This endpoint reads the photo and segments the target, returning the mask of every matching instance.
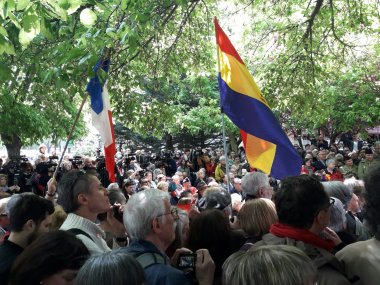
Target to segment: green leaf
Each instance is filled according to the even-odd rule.
[[[3,6],[2,7],[2,18],[5,19],[6,19],[8,12],[7,14],[8,8],[8,2],[0,2]]]
[[[175,0],[176,4],[180,5],[184,5],[187,4],[187,0]]]
[[[74,48],[70,50],[65,57],[65,61],[68,63],[69,63],[73,60],[78,58],[79,57],[83,56],[86,52],[84,51],[80,48]]]
[[[92,27],[95,23],[97,19],[97,17],[96,15],[91,9],[87,8],[83,10],[80,15],[80,20],[83,25],[87,27]]]
[[[30,4],[30,0],[19,0],[17,1],[17,5],[16,7],[17,11],[19,11],[23,10]]]
[[[50,23],[46,21],[46,19],[42,17],[41,20],[40,24],[41,26],[41,32],[47,39],[52,40],[54,38],[52,32],[51,33],[51,28]]]
[[[68,15],[70,15],[76,12],[80,6],[81,6],[83,1],[81,0],[69,0],[70,4],[70,8],[67,11]]]
[[[55,14],[59,16],[59,18],[65,21],[67,20],[67,11],[65,9],[61,8],[58,2],[53,1],[49,1],[49,3],[53,9]]]
[[[11,20],[14,25],[19,29],[21,29],[21,26],[19,21],[13,13],[9,13],[8,16]]]
[[[92,55],[90,54],[88,54],[86,55],[80,59],[79,63],[77,64],[80,65],[81,65],[85,63],[90,59]]]
[[[14,0],[8,0],[7,3],[8,3],[7,8],[7,10],[8,14],[13,11],[15,10],[15,4]]]
[[[9,67],[4,64],[0,63],[0,82],[5,82],[12,79],[12,71]]]
[[[129,1],[127,0],[122,0],[121,3],[121,9],[124,10],[125,10],[127,6]]]
[[[59,2],[58,2],[60,7],[65,10],[67,10],[71,7],[70,6],[69,0],[59,0]]]
[[[2,35],[0,35],[0,55],[4,53],[11,54],[9,55],[14,55],[15,53],[15,52],[14,48],[12,44],[7,38]]]
[[[19,37],[19,41],[23,46],[27,46],[40,32],[40,20],[34,9],[29,9],[28,13],[23,17],[22,24],[22,29],[20,30]]]
[[[29,45],[30,42],[34,39],[35,35],[35,33],[26,32],[24,29],[21,29],[19,33],[19,41],[21,44],[21,45],[25,46]]]
[[[100,67],[97,71],[97,74],[99,78],[99,82],[100,80],[101,84],[104,84],[105,80],[106,82],[107,76],[107,72],[106,72],[101,68]]]
[[[143,23],[147,22],[150,18],[151,17],[150,13],[146,13],[142,14],[139,14],[138,16],[138,20],[142,23]]]
[[[0,34],[4,36],[5,37],[9,36],[8,35],[7,31],[5,29],[5,27],[4,29],[1,25],[0,28]]]

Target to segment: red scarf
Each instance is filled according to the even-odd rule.
[[[306,229],[295,228],[291,226],[279,223],[271,225],[270,232],[274,235],[280,237],[287,237],[299,241],[301,241],[319,248],[322,248],[330,252],[335,246],[333,241],[324,239]]]

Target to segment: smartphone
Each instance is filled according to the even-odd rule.
[[[14,176],[14,184],[12,185],[16,186],[17,185],[18,186],[19,185],[20,175],[21,174],[15,173]]]
[[[177,265],[178,269],[183,270],[189,269],[193,269],[195,271],[196,260],[197,258],[197,254],[193,253],[181,253],[178,258]]]

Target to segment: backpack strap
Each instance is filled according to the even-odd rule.
[[[87,237],[92,241],[94,242],[94,241],[90,235],[84,231],[80,229],[76,228],[72,228],[66,231],[76,236],[79,235],[83,235]]]
[[[145,269],[154,264],[168,264],[169,262],[168,258],[158,253],[154,252],[141,252],[143,253],[133,254],[133,256],[140,264],[143,268],[144,269]]]

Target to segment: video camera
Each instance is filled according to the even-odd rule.
[[[9,172],[10,173],[19,173],[21,172],[21,168],[27,161],[28,163],[28,158],[24,155],[20,156],[14,156],[10,157],[10,160],[4,166]]]
[[[68,160],[71,162],[71,163],[73,167],[77,167],[83,164],[83,161],[81,156],[75,156],[71,159]]]
[[[55,170],[55,169],[58,165],[58,163],[54,160],[58,160],[58,156],[49,156],[49,160],[46,163],[49,169],[52,168],[54,168],[54,172]]]

